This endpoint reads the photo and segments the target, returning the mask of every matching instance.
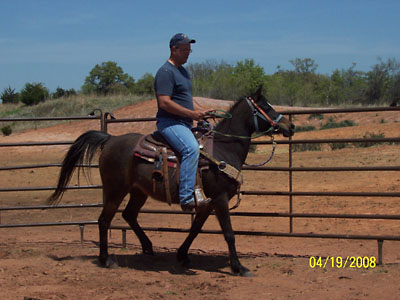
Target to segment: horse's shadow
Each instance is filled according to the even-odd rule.
[[[191,263],[191,267],[187,268],[177,261],[176,253],[170,252],[158,252],[154,256],[138,253],[140,254],[126,255],[114,255],[113,257],[118,267],[122,267],[145,271],[152,271],[156,272],[167,271],[172,274],[181,274],[194,275],[196,274],[196,270],[217,273],[229,273],[223,270],[228,266],[228,260],[226,256],[199,254],[190,254]]]
[[[197,275],[196,271],[203,271],[215,273],[231,274],[227,268],[229,265],[229,260],[226,255],[190,254],[191,264],[190,268],[184,267],[181,263],[177,261],[176,253],[172,252],[156,252],[155,256],[140,253],[134,254],[111,254],[110,257],[113,262],[111,268],[126,268],[144,271],[160,272],[165,271],[169,272],[170,274],[174,274]],[[58,257],[49,255],[50,258],[57,261],[79,260],[86,261],[90,261],[97,266],[103,267],[99,262],[97,256],[72,256]]]

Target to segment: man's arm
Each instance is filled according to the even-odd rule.
[[[170,96],[161,94],[157,94],[157,98],[159,103],[159,106],[164,110],[170,113],[183,117],[187,117],[193,120],[201,120],[205,115],[208,110],[191,110],[184,107],[178,104],[173,101],[172,100]]]

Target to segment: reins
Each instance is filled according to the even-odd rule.
[[[243,139],[247,139],[251,140],[256,139],[269,133],[275,129],[271,128],[266,131],[260,132],[254,136],[250,137],[246,136],[235,135],[223,133],[216,131],[212,129],[211,132],[214,133],[224,136],[234,138]]]
[[[260,163],[256,164],[249,164],[245,162],[244,161],[244,165],[252,167],[259,167],[263,166],[272,160],[272,159],[274,155],[277,143],[275,141],[273,136],[271,134],[272,146],[272,151],[269,157],[264,161]]]

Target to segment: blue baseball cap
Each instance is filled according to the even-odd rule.
[[[170,48],[174,46],[176,46],[184,44],[192,43],[196,43],[196,41],[192,39],[191,39],[186,35],[182,33],[177,33],[171,38],[170,43]]]

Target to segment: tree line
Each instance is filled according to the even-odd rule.
[[[65,90],[59,86],[54,93],[50,93],[47,87],[42,83],[26,83],[19,93],[10,86],[4,89],[0,96],[3,103],[17,103],[21,102],[28,106],[37,104],[48,100],[74,96],[81,94],[88,95],[92,94],[97,95],[126,95],[130,94],[141,95],[154,95],[154,90],[153,85],[154,77],[149,73],[144,74],[136,83],[133,77],[123,71],[123,69],[114,62],[108,61],[100,64],[96,64],[86,77],[80,91],[76,91],[73,89]]]
[[[277,71],[272,74],[265,74],[264,69],[252,59],[248,59],[238,62],[234,65],[223,62],[208,61],[203,63],[191,64],[188,67],[193,78],[194,95],[220,99],[237,99],[252,92],[260,84],[264,84],[264,93],[271,103],[284,105],[301,106],[349,105],[382,105],[391,103],[400,97],[400,64],[393,58],[384,61],[378,57],[378,63],[373,66],[370,71],[365,72],[357,70],[355,62],[348,69],[336,69],[329,75],[316,73],[318,66],[312,58],[298,58],[289,61],[294,68],[286,70],[277,65]]]
[[[384,61],[378,57],[378,62],[367,72],[357,70],[355,62],[348,69],[336,69],[330,74],[321,74],[317,73],[318,64],[311,58],[297,58],[289,61],[293,68],[285,70],[278,66],[273,74],[266,74],[263,68],[252,59],[246,59],[235,64],[231,64],[224,62],[208,61],[201,63],[191,63],[186,66],[192,77],[193,85],[193,95],[219,99],[235,100],[254,91],[260,84],[264,84],[264,92],[271,103],[284,105],[299,106],[351,105],[381,105],[391,103],[400,97],[400,65],[394,57]],[[86,77],[80,91],[68,90],[58,87],[54,93],[50,93],[43,83],[27,83],[19,93],[10,87],[4,89],[1,95],[2,103],[16,103],[21,102],[26,105],[34,105],[47,100],[73,96],[79,94],[91,94],[102,95],[119,94],[154,95],[154,78],[152,74],[146,73],[137,81],[114,62],[108,61],[100,64],[96,64]]]

